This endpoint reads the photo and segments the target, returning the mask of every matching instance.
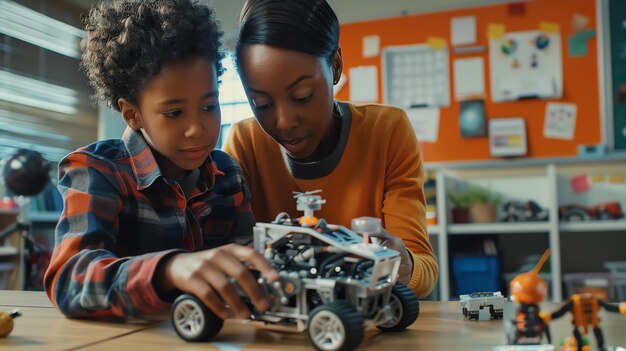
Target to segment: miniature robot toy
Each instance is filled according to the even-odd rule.
[[[540,206],[534,201],[527,201],[523,202],[519,201],[509,201],[504,204],[502,208],[503,215],[502,221],[507,222],[520,222],[524,221],[528,222],[533,221],[547,221],[549,216],[548,211]]]
[[[507,344],[512,345],[520,344],[524,345],[533,345],[541,344],[544,334],[549,344],[551,341],[549,327],[540,316],[540,310],[539,305],[545,298],[547,294],[547,283],[538,275],[539,271],[549,256],[551,250],[547,249],[536,266],[532,271],[520,274],[513,279],[510,284],[511,300],[518,304],[515,319],[504,323]]]
[[[460,302],[462,309],[463,315],[471,320],[479,320],[479,312],[486,307],[489,308],[490,318],[493,319],[502,319],[503,317],[504,305],[506,301],[506,297],[503,297],[499,291],[497,292],[477,292],[466,295],[460,295]]]
[[[581,333],[581,329],[586,336],[590,327],[592,329],[596,339],[598,350],[605,350],[604,337],[600,325],[600,319],[598,313],[601,307],[608,311],[626,315],[626,302],[622,302],[618,305],[606,303],[592,294],[586,293],[584,294],[575,294],[570,297],[567,302],[554,312],[541,312],[540,315],[544,322],[548,323],[552,320],[562,317],[565,313],[569,312],[572,314],[573,334],[575,341],[577,351],[583,351],[583,337]]]
[[[314,211],[320,209],[325,200],[313,192],[295,193],[297,209],[304,212],[304,217],[292,218],[286,213],[280,213],[272,223],[257,223],[254,229],[254,248],[265,256],[279,272],[279,280],[271,283],[259,278],[259,282],[267,293],[274,296],[273,303],[266,312],[256,311],[243,291],[238,287],[238,292],[252,312],[251,319],[262,323],[295,327],[299,331],[306,331],[313,345],[319,350],[351,350],[361,345],[366,327],[376,327],[384,331],[402,331],[415,321],[419,314],[419,302],[414,292],[404,285],[397,282],[400,259],[399,253],[369,240],[367,233],[372,234],[370,226],[365,223],[363,232],[358,228],[348,229],[342,226],[329,224],[323,219],[314,218]],[[175,300],[171,314],[172,323],[178,335],[186,341],[206,341],[218,334],[224,322],[191,294],[183,294]]]

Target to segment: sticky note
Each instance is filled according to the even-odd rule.
[[[592,183],[600,183],[604,182],[606,178],[605,175],[592,175],[590,178]]]
[[[585,174],[583,175],[576,176],[570,179],[570,183],[572,188],[574,192],[578,193],[587,191],[591,188],[590,187],[589,177]]]
[[[491,39],[500,39],[504,37],[505,33],[505,25],[503,24],[491,23],[488,26],[488,38]]]
[[[550,22],[541,22],[540,25],[540,29],[542,32],[551,33],[558,33],[560,32],[560,28],[559,24]]]
[[[613,174],[608,176],[609,183],[622,184],[626,182],[626,175],[617,174]]]
[[[446,47],[446,41],[444,38],[436,37],[428,37],[427,42],[427,43],[431,48],[436,49],[442,49]]]

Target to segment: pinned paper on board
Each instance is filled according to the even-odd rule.
[[[487,135],[485,109],[483,100],[465,100],[460,102],[459,123],[462,138],[484,137]]]
[[[579,193],[587,191],[591,188],[588,175],[586,174],[582,174],[584,175],[579,175],[571,178],[570,180],[570,184],[572,189],[575,193]]]
[[[366,58],[379,56],[380,52],[380,36],[376,35],[371,35],[363,37],[363,57]]]
[[[560,33],[560,28],[559,24],[550,22],[541,22],[540,25],[540,29],[542,32],[549,33]]]
[[[382,57],[382,68],[384,103],[404,108],[423,107],[446,107],[450,105],[449,50],[439,50],[425,44],[403,46],[384,47]]]
[[[569,36],[568,39],[568,55],[571,57],[580,57],[588,55],[588,40],[595,36],[595,29],[589,29]]]
[[[453,46],[475,44],[477,39],[476,28],[476,16],[465,16],[463,17],[458,17],[452,18],[451,23],[451,43]]]
[[[527,152],[526,127],[524,118],[518,117],[514,118],[508,118],[490,119],[489,125],[490,152],[492,156],[524,156]]]
[[[363,66],[361,67],[354,67],[349,70],[350,90],[350,100],[358,102],[374,102],[378,101],[378,85],[377,66]]]
[[[407,115],[419,142],[437,142],[438,138],[440,118],[440,108],[412,108],[406,110]]]
[[[489,53],[491,88],[491,94],[493,102],[512,101],[533,98],[558,98],[562,96],[563,88],[563,74],[561,48],[561,38],[560,33],[548,33],[540,31],[507,32],[500,38],[489,38]]]
[[[584,31],[589,22],[589,18],[583,15],[579,14],[574,14],[572,17],[572,27],[576,33]]]
[[[573,104],[557,103],[547,103],[546,108],[544,128],[544,137],[549,138],[570,140],[574,139],[577,109],[577,105]]]
[[[498,40],[503,38],[505,34],[505,26],[504,24],[494,23],[490,23],[488,26],[488,33],[487,35],[489,39],[494,39]]]
[[[428,37],[427,40],[427,45],[428,45],[432,48],[437,50],[441,50],[446,48],[446,41],[444,38],[438,37]]]
[[[460,59],[455,59],[453,64],[454,68],[454,87],[455,99],[458,101],[479,97],[477,98],[481,98],[485,96],[484,70],[484,61],[482,57],[472,57],[474,58]]]

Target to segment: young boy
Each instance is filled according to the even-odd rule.
[[[238,295],[231,281],[235,280],[252,300],[256,309],[265,310],[270,304],[247,267],[250,263],[269,280],[277,279],[277,274],[263,257],[251,248],[241,245],[250,242],[254,222],[249,205],[249,191],[243,180],[240,166],[225,153],[214,150],[220,130],[220,111],[218,99],[218,78],[223,71],[221,64],[220,39],[222,33],[211,9],[190,0],[117,0],[102,2],[92,9],[85,21],[87,35],[81,44],[83,51],[82,62],[97,99],[120,112],[128,126],[122,139],[101,141],[77,150],[61,160],[59,188],[64,198],[64,210],[56,231],[56,243],[52,260],[44,279],[45,289],[53,304],[69,317],[130,316],[148,313],[165,308],[182,291],[194,294],[223,319],[230,317],[248,318],[250,312]]]

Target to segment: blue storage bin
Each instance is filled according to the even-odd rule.
[[[499,276],[500,274],[498,256],[453,256],[452,261],[453,276],[456,284],[456,295],[467,294],[474,292],[479,292],[492,291],[490,292],[500,291]]]

